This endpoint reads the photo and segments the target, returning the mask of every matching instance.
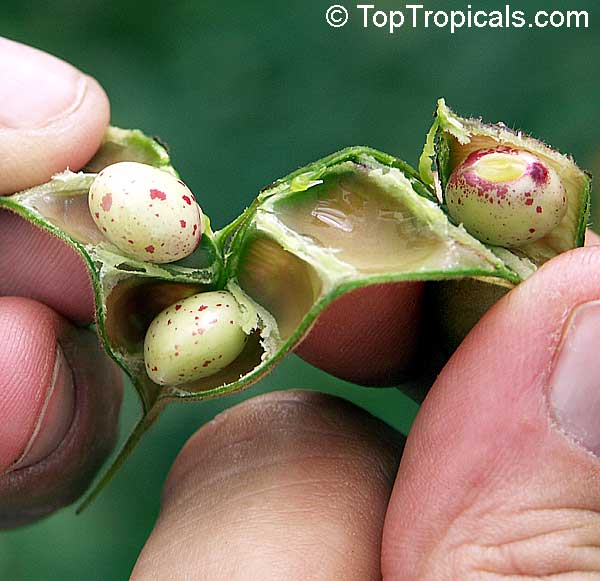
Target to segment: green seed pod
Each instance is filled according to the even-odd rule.
[[[474,151],[450,175],[445,191],[445,198],[450,215],[481,241],[498,246],[517,247],[545,236],[561,223],[567,209],[567,201],[565,189],[556,171],[530,152],[503,147]]]
[[[178,385],[213,375],[226,367],[236,359],[244,348],[248,337],[242,328],[242,317],[239,306],[231,293],[223,291],[196,294],[178,302],[164,310],[153,320],[146,334],[144,344],[144,355],[146,370],[151,380],[160,385]]]
[[[198,214],[202,222],[202,243],[184,260],[156,265],[157,225],[142,231],[154,240],[155,253],[132,253],[117,227],[112,245],[106,241],[110,224],[129,225],[128,219],[94,223],[94,212],[109,188],[96,181],[97,173],[114,163],[136,161],[158,168],[150,173],[180,187],[165,148],[137,131],[110,129],[99,151],[83,173],[64,172],[49,182],[1,199],[0,205],[60,238],[80,254],[88,268],[95,292],[97,330],[107,352],[127,372],[140,398],[143,415],[120,455],[93,493],[98,493],[169,401],[200,401],[244,389],[261,379],[302,341],[322,312],[337,298],[356,289],[407,281],[421,281],[427,286],[422,307],[429,317],[416,359],[423,374],[433,376],[446,357],[445,334],[456,341],[496,298],[531,275],[546,259],[583,244],[590,193],[590,179],[572,160],[533,139],[512,132],[499,125],[490,126],[454,115],[441,101],[418,172],[398,158],[366,147],[351,147],[310,164],[266,187],[236,220],[214,233],[206,216]],[[488,244],[489,238],[472,235],[477,226],[462,227],[465,218],[449,215],[452,195],[451,175],[473,152],[503,147],[531,154],[558,176],[566,194],[566,209],[558,225],[545,224],[548,231],[514,249]],[[414,384],[405,367],[392,365],[385,371],[388,384],[408,389]],[[449,310],[458,321],[464,320],[464,302],[454,301],[465,283],[469,284],[469,321],[455,333],[449,328]],[[203,312],[217,312],[229,303],[230,316],[196,320]],[[499,292],[478,293],[479,284],[490,284]],[[373,321],[384,321],[389,312],[375,312]],[[489,181],[493,163],[482,171]],[[218,294],[225,291],[233,296],[235,303]],[[362,335],[358,332],[352,344],[361,345]],[[513,242],[507,230],[502,241]],[[139,218],[144,208],[129,214]],[[352,319],[342,322],[352,331]],[[215,293],[223,299],[207,301]]]
[[[156,263],[165,263],[179,261],[194,252],[201,239],[201,213],[193,195],[183,182],[167,172],[142,163],[130,162],[120,162],[104,168],[91,184],[88,199],[90,211],[94,221],[106,237],[125,254],[144,261]]]

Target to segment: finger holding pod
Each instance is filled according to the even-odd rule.
[[[88,200],[92,218],[107,239],[126,255],[146,262],[165,263],[178,261],[193,253],[200,242],[202,215],[192,193],[183,182],[168,172],[138,162],[121,162],[107,166],[101,171],[91,185]]]

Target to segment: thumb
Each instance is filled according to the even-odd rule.
[[[515,576],[530,578],[559,576],[577,580],[600,574],[600,318],[600,247],[591,247],[566,253],[548,263],[532,278],[505,297],[477,325],[444,369],[423,405],[407,443],[386,518],[384,533],[382,565],[386,579],[482,579]]]
[[[109,118],[109,107],[107,97],[97,82],[68,64],[46,53],[0,37],[0,102],[0,194],[11,193],[46,181],[54,174],[68,167],[75,171],[81,168],[92,156],[99,146]]]

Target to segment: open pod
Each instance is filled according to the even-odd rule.
[[[532,149],[538,142],[495,128],[455,117],[442,102],[421,163],[421,175],[401,160],[367,147],[351,147],[300,169],[263,190],[242,215],[223,229],[213,233],[208,218],[203,216],[202,241],[193,254],[180,261],[167,264],[152,264],[127,257],[105,237],[90,215],[88,200],[89,187],[101,169],[119,161],[139,161],[177,175],[163,146],[139,132],[110,128],[98,153],[82,173],[63,172],[47,183],[0,200],[0,206],[15,212],[65,241],[84,257],[93,283],[96,301],[96,328],[108,353],[130,377],[141,399],[143,417],[88,501],[105,485],[167,403],[176,400],[197,401],[242,389],[259,380],[303,339],[320,313],[335,299],[350,291],[371,285],[409,281],[431,281],[430,297],[438,315],[432,318],[443,334],[456,306],[453,299],[463,297],[462,281],[482,281],[495,292],[469,300],[475,319],[501,294],[529,276],[550,252],[564,251],[582,243],[589,195],[587,176],[575,168],[561,174],[573,191],[574,205],[556,243],[555,238],[519,253],[482,243],[448,217],[443,201],[443,188],[449,174],[475,140],[518,139]],[[227,289],[240,309],[243,331],[248,336],[240,353],[230,364],[208,376],[193,381],[159,385],[150,379],[144,359],[144,339],[151,322],[161,311],[199,293]],[[548,149],[543,151],[553,163],[556,155]],[[458,306],[458,323],[467,318]]]
[[[529,152],[550,168],[555,171],[563,185],[566,196],[566,211],[562,219],[550,232],[536,241],[519,245],[518,249],[512,248],[511,252],[528,268],[532,262],[535,268],[557,255],[570,249],[583,245],[589,214],[591,187],[591,176],[579,168],[571,157],[562,154],[538,140],[526,135],[520,131],[513,131],[503,124],[486,124],[480,120],[460,117],[447,107],[444,100],[439,99],[434,123],[429,133],[420,161],[420,173],[423,181],[435,189],[442,206],[446,206],[446,188],[452,172],[472,154],[478,151],[509,148],[518,151]],[[505,260],[515,260],[508,256],[506,249],[494,249]],[[535,203],[529,210],[535,213]]]

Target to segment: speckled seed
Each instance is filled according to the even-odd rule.
[[[233,296],[225,290],[198,294],[177,303],[164,310],[153,320],[146,334],[144,346],[144,355],[146,370],[152,381],[161,385],[177,385],[212,375],[223,369],[235,360],[244,348],[248,336],[242,330],[240,309]]]
[[[193,195],[183,182],[167,172],[142,163],[130,162],[121,162],[109,166],[102,170],[91,185],[88,200],[92,218],[105,237],[127,255],[147,262],[160,263],[174,262],[191,254],[199,244],[201,236],[201,211],[196,202]]]
[[[556,171],[539,158],[527,151],[500,147],[493,149],[478,150],[469,155],[466,160],[452,172],[446,188],[445,197],[449,213],[457,222],[462,223],[469,233],[484,242],[498,246],[517,247],[542,238],[557,226],[564,217],[567,207],[566,191]]]

